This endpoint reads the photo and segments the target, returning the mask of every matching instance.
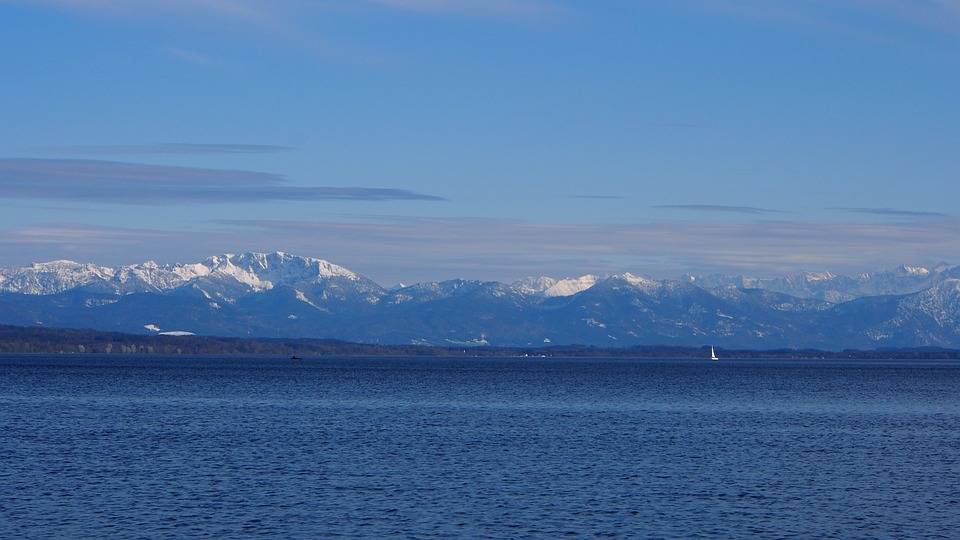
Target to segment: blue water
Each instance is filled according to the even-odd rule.
[[[58,356],[0,357],[0,538],[280,537],[284,538],[387,537],[555,538],[560,537],[731,537],[956,538],[960,529],[960,362],[719,361],[467,359],[332,359],[318,360],[142,358]]]

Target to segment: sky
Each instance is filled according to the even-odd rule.
[[[960,0],[0,0],[0,266],[63,259],[110,264],[195,261],[222,252],[281,251],[331,260],[386,284],[455,278],[506,280],[542,274],[558,277],[627,271],[657,277],[719,272],[764,276],[799,271],[859,272],[899,265],[960,261]]]

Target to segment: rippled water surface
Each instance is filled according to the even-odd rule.
[[[387,537],[555,538],[560,536],[731,537],[956,538],[960,527],[960,364],[921,362],[752,361],[548,360],[512,359],[328,359],[320,360],[57,357],[0,357],[0,538],[112,538],[277,536],[286,538]]]

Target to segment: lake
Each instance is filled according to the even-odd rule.
[[[172,358],[62,355],[58,356],[0,356],[0,538],[137,538],[182,537],[385,538],[730,537],[951,538],[960,530],[960,362],[727,360],[523,359],[324,358],[300,360],[249,358]]]

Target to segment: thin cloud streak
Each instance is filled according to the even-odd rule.
[[[336,6],[350,8],[360,4],[385,9],[430,15],[470,15],[515,18],[531,18],[553,15],[562,12],[566,9],[554,0],[364,0],[358,3],[351,0],[331,0],[327,2],[304,2],[300,0],[126,0],[122,2],[107,0],[23,0],[19,3],[115,16],[128,16],[150,14],[211,17],[248,23],[261,26],[276,27],[279,21],[289,21],[297,13],[324,11]]]
[[[194,14],[206,14],[226,17],[252,20],[263,15],[261,8],[269,5],[269,3],[255,0],[125,0],[121,2],[110,0],[28,0],[19,3],[115,15],[132,15],[148,13],[175,13],[186,12]]]
[[[560,8],[556,3],[543,0],[369,0],[372,4],[398,10],[428,14],[450,14],[487,15],[517,17],[528,17],[549,15],[559,12]]]
[[[914,217],[937,218],[947,217],[946,213],[927,211],[918,211],[890,208],[854,207],[834,207],[827,210],[832,210],[853,213],[898,217]]]
[[[781,221],[745,222],[706,221],[702,222],[655,221],[627,224],[541,223],[501,219],[384,217],[379,219],[335,220],[218,220],[191,232],[50,224],[4,230],[0,236],[0,266],[64,257],[109,264],[155,259],[169,262],[190,260],[224,252],[279,250],[329,259],[385,283],[460,278],[510,280],[530,275],[564,276],[629,271],[662,277],[675,277],[687,272],[720,272],[774,275],[802,270],[863,271],[909,263],[936,262],[960,251],[959,221],[951,219],[912,221],[896,223]]]
[[[884,19],[904,24],[951,32],[960,31],[960,0],[946,0],[921,1],[915,0],[837,0],[833,2],[799,2],[791,0],[677,0],[678,5],[755,19],[778,22],[801,27],[810,27],[867,39],[884,39],[883,35],[867,28],[868,21]],[[852,17],[854,13],[860,17]]]
[[[265,154],[289,151],[294,149],[288,146],[259,144],[209,143],[205,144],[187,143],[157,143],[153,144],[88,145],[71,145],[47,147],[46,150],[57,153],[66,154],[91,155],[191,155],[214,154]]]
[[[237,220],[219,223],[248,231],[244,234],[265,235],[274,238],[307,238],[358,263],[359,272],[383,271],[383,264],[405,269],[414,277],[425,272],[437,278],[459,276],[483,279],[510,279],[536,274],[575,275],[590,272],[605,273],[632,270],[667,277],[687,272],[709,270],[771,274],[818,268],[854,271],[895,265],[907,261],[938,260],[960,249],[960,238],[955,233],[957,222],[888,224],[878,223],[772,221],[743,223],[655,221],[631,224],[533,223],[519,220],[390,218],[379,221],[351,222],[314,222],[271,220]],[[463,245],[471,245],[470,253],[463,253]],[[408,254],[417,253],[416,262]]]
[[[30,226],[7,231],[0,240],[0,246],[35,250],[42,253],[51,247],[64,250],[65,254],[85,249],[94,249],[106,246],[113,248],[139,245],[144,246],[156,241],[175,241],[178,237],[182,238],[182,232],[118,227],[103,227],[78,223],[54,224]]]
[[[680,204],[676,205],[656,205],[652,208],[700,212],[719,213],[731,213],[755,215],[774,213],[782,213],[782,211],[757,207],[745,206],[711,205],[705,204]]]
[[[879,11],[917,24],[948,31],[957,31],[960,27],[960,0],[935,0],[929,1],[907,0],[845,0],[849,3],[865,11]]]
[[[139,22],[149,24],[161,19],[185,26],[186,22],[214,25],[219,28],[228,27],[254,31],[259,34],[279,41],[284,41],[322,56],[336,58],[343,54],[333,49],[319,34],[304,27],[298,22],[301,14],[313,12],[322,13],[327,4],[297,0],[126,0],[122,1],[106,0],[7,0],[33,7],[42,7],[64,11]]]
[[[5,0],[12,3],[115,19],[124,19],[149,25],[159,18],[179,24],[186,22],[241,29],[248,34],[252,31],[264,37],[288,44],[329,60],[367,65],[381,65],[385,60],[381,52],[356,48],[342,42],[331,43],[314,27],[303,22],[312,17],[328,17],[334,12],[372,9],[432,16],[465,16],[514,21],[535,21],[567,12],[563,6],[551,0],[228,0]],[[199,64],[210,63],[211,58],[191,51],[173,48],[166,50],[168,54]]]
[[[271,201],[440,201],[444,198],[396,188],[314,186],[292,186],[283,175],[252,171],[194,168],[89,160],[0,159],[0,198],[60,200],[137,205],[162,205],[180,203],[234,203]]]

